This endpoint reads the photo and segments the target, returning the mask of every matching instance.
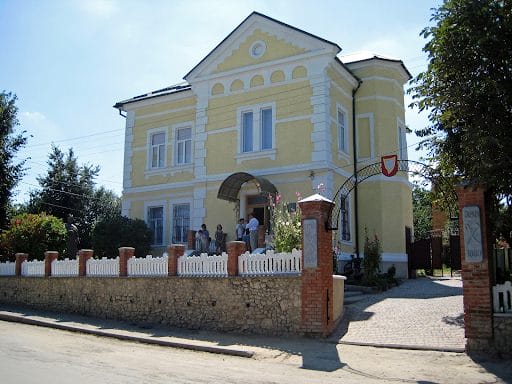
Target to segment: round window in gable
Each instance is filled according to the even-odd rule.
[[[258,40],[253,43],[250,48],[250,55],[254,58],[261,58],[264,54],[266,51],[266,45],[264,41]]]

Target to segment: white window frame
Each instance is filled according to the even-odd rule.
[[[350,195],[349,195],[345,197],[345,204],[348,205],[347,210],[346,208],[347,216],[347,221],[348,239],[344,238],[343,237],[343,214],[342,209],[340,206],[339,228],[339,237],[341,242],[347,244],[352,244],[352,225],[351,221],[352,217],[351,209],[352,207]]]
[[[336,117],[335,115],[336,128],[338,139],[338,149],[340,153],[348,155],[349,151],[349,144],[348,139],[349,141],[348,130],[349,132],[348,125],[348,113],[346,108],[339,104],[337,104],[336,107]],[[341,128],[339,120],[339,115],[340,111],[342,113],[344,118],[343,127],[343,133],[341,132]]]
[[[162,208],[162,243],[160,244],[156,243],[150,245],[154,246],[161,246],[165,245],[167,241],[166,236],[167,219],[166,215],[167,209],[167,201],[152,201],[150,202],[144,202],[144,220],[150,229],[149,216],[149,209],[154,208]]]
[[[194,161],[194,131],[192,122],[187,122],[185,123],[181,123],[173,126],[172,129],[173,133],[174,153],[173,159],[174,159],[173,163],[174,167],[187,167],[192,165]],[[180,142],[178,140],[178,131],[182,129],[191,129],[191,135],[190,142],[191,140],[190,151],[190,162],[179,162],[178,155],[178,147]],[[181,141],[184,142],[186,141]]]
[[[167,164],[167,159],[168,135],[167,128],[157,128],[148,130],[147,135],[147,170],[157,170],[166,168]],[[163,166],[153,166],[153,155],[152,157],[153,149],[152,140],[153,136],[157,134],[161,134],[162,132],[164,135],[164,142],[162,145],[164,146],[163,157]]]
[[[358,120],[362,118],[367,118],[369,119],[370,139],[370,157],[363,157],[358,154],[360,153],[357,153],[357,159],[374,159],[375,157],[375,125],[374,114],[372,113],[367,113],[363,114],[360,114],[356,115],[356,142],[359,143],[359,131]]]
[[[264,103],[250,106],[238,107],[237,112],[238,141],[237,144],[237,159],[249,159],[263,157],[270,157],[275,159],[276,145],[276,105],[275,101],[270,103]],[[252,139],[253,147],[252,151],[243,152],[243,113],[252,112],[253,116],[253,126]],[[272,141],[272,148],[262,149],[263,142],[262,137],[263,132],[261,114],[262,116],[262,110],[271,109],[272,117],[271,137]]]
[[[188,204],[189,208],[189,230],[192,229],[192,221],[193,204],[192,200],[188,199],[176,199],[171,202],[169,207],[170,215],[170,222],[169,235],[172,242],[174,242],[174,220],[175,222],[174,212],[175,206],[180,205]],[[184,234],[185,238],[180,244],[186,244],[188,239],[187,240],[188,231]]]
[[[408,154],[407,139],[406,135],[407,133],[407,129],[404,121],[403,121],[399,118],[397,118],[397,126],[398,152],[397,150],[399,160],[408,160]]]

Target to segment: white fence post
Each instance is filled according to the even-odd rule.
[[[512,284],[510,281],[506,281],[504,284],[500,284],[495,286],[494,285],[492,289],[493,295],[493,304],[495,313],[502,312],[512,312]]]

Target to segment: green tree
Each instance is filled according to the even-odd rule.
[[[0,229],[5,229],[9,221],[10,203],[13,190],[24,175],[24,166],[25,160],[15,163],[15,157],[17,153],[27,143],[27,138],[24,131],[20,133],[16,134],[15,129],[19,124],[17,117],[18,109],[15,104],[17,97],[12,94],[4,91],[0,93]]]
[[[113,192],[101,187],[95,188],[95,179],[99,172],[99,167],[87,164],[79,165],[78,160],[75,155],[73,149],[69,149],[67,153],[62,152],[59,148],[54,146],[49,156],[47,174],[38,178],[41,190],[32,191],[27,210],[32,213],[45,212],[66,221],[71,214],[78,229],[79,241],[79,246],[83,248],[91,247],[91,234],[95,223],[111,215],[120,215],[120,200]]]
[[[430,232],[432,229],[432,205],[431,192],[419,185],[415,184],[412,191],[413,213],[414,233],[414,237],[416,240],[425,239],[430,237]]]
[[[49,250],[63,252],[65,246],[66,236],[66,229],[62,220],[54,216],[48,215],[44,214],[22,214],[14,217],[8,230],[3,231],[0,236],[0,248],[7,259],[13,260],[15,253],[28,253],[31,260],[34,259],[42,260],[44,257],[44,252]]]
[[[512,5],[511,1],[487,0],[447,0],[433,13],[432,20],[435,24],[424,29],[421,34],[429,40],[423,49],[429,56],[429,68],[414,79],[414,85],[409,91],[414,99],[412,104],[429,113],[430,125],[415,132],[424,139],[424,146],[430,150],[430,155],[446,175],[459,175],[470,181],[482,182],[495,194],[512,195],[512,158],[509,153],[512,146],[512,131],[509,126],[512,119]]]
[[[149,253],[151,248],[152,233],[144,221],[140,219],[132,219],[119,215],[104,218],[95,224],[92,234],[92,242],[95,255],[99,257],[114,257],[118,255],[118,248],[124,246],[135,247],[135,255],[142,257]]]

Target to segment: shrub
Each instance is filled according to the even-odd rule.
[[[115,257],[119,255],[118,247],[135,247],[135,255],[141,257],[146,255],[151,251],[152,233],[143,220],[139,219],[132,219],[119,215],[107,218],[97,223],[92,232],[92,242],[95,256],[102,257]]]
[[[291,210],[292,204],[284,203],[281,198],[281,195],[277,195],[274,202],[273,196],[269,195],[269,202],[271,233],[271,246],[278,252],[290,252],[294,249],[301,249],[301,215],[299,206],[295,203],[295,208]],[[300,194],[297,194],[297,198],[299,198]]]
[[[367,229],[365,229],[364,259],[362,260],[363,264],[363,279],[368,283],[376,282],[380,266],[381,258],[381,250],[380,241],[375,233],[374,237],[371,241],[368,235]]]
[[[65,247],[67,234],[65,226],[62,220],[56,217],[44,213],[40,214],[22,214],[14,217],[11,221],[9,229],[3,232],[0,236],[0,247],[4,253],[5,260],[13,260],[15,253],[28,253],[30,260],[36,259],[40,260],[44,259],[44,252],[49,250],[58,251],[62,254]]]

